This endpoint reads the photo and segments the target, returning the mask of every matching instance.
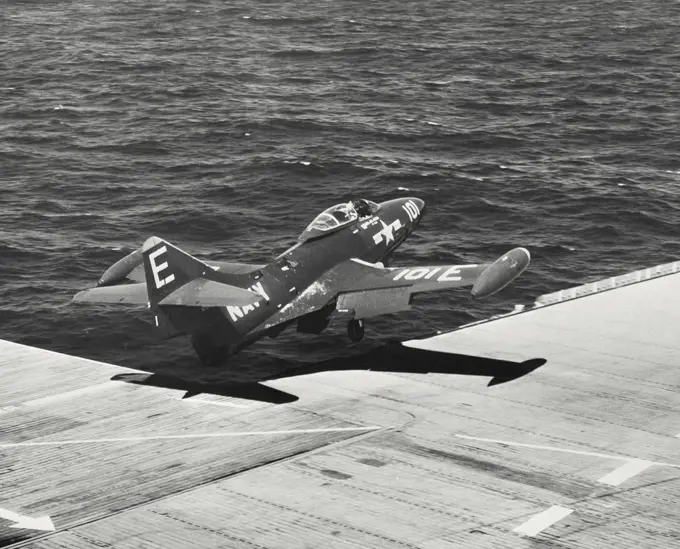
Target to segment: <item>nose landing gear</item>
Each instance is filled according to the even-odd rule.
[[[361,341],[364,335],[365,328],[363,319],[351,319],[348,323],[347,333],[351,341],[356,342]]]

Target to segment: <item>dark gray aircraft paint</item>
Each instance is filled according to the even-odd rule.
[[[265,336],[275,337],[295,322],[299,332],[319,334],[328,326],[332,316],[347,316],[349,338],[358,342],[364,335],[364,318],[407,310],[415,293],[472,285],[472,295],[477,298],[489,296],[506,286],[526,269],[531,258],[525,248],[515,248],[491,264],[417,266],[400,268],[386,266],[387,260],[417,226],[425,212],[424,202],[417,198],[399,198],[378,204],[362,199],[336,205],[319,214],[300,236],[297,244],[266,265],[249,265],[240,263],[201,261],[158,237],[150,237],[140,249],[121,259],[106,271],[95,288],[78,293],[73,300],[77,302],[118,303],[149,306],[154,314],[156,327],[163,338],[191,335],[194,348],[203,363],[210,365],[224,362],[227,357]]]

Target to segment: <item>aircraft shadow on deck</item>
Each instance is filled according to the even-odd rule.
[[[249,373],[239,370],[232,381],[228,378],[229,366],[225,366],[225,373],[218,382],[193,381],[158,372],[154,373],[129,373],[114,375],[113,380],[148,386],[161,387],[185,392],[184,399],[201,394],[209,394],[253,400],[277,404],[289,403],[298,400],[297,396],[263,384],[261,382],[331,371],[373,371],[395,373],[468,375],[490,377],[489,386],[505,383],[527,375],[546,363],[546,359],[538,358],[517,362],[466,355],[422,350],[406,347],[397,342],[391,342],[359,355],[334,358],[314,363],[301,365],[282,359],[273,358],[270,367]]]

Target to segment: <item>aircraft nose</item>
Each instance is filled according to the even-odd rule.
[[[412,222],[414,229],[421,220],[426,210],[425,203],[422,199],[414,197],[410,197],[406,199],[406,207]]]
[[[414,197],[406,197],[404,198],[399,198],[380,203],[379,206],[382,215],[385,215],[386,219],[394,219],[395,217],[401,219],[401,223],[405,224],[409,233],[414,229],[422,218],[425,211],[425,204],[422,199]]]
[[[420,217],[422,217],[425,211],[425,201],[419,198],[412,198],[413,201],[416,205],[420,213]]]

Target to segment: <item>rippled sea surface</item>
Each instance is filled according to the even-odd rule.
[[[3,0],[0,11],[0,338],[143,369],[168,365],[197,367],[187,339],[156,343],[147,310],[68,304],[75,292],[93,285],[109,265],[156,234],[200,257],[250,262],[264,262],[286,249],[318,211],[357,195],[379,201],[404,195],[421,196],[429,206],[426,220],[395,257],[394,265],[491,260],[518,244],[531,249],[534,262],[522,278],[501,294],[482,302],[471,301],[465,291],[421,296],[412,311],[371,321],[361,345],[351,345],[341,324],[319,337],[286,332],[280,339],[260,342],[238,357],[236,368],[266,368],[272,360],[295,364],[355,354],[387,340],[444,330],[506,310],[550,291],[680,258],[680,8],[673,2],[636,0],[558,2],[553,0],[294,1],[39,1]]]

